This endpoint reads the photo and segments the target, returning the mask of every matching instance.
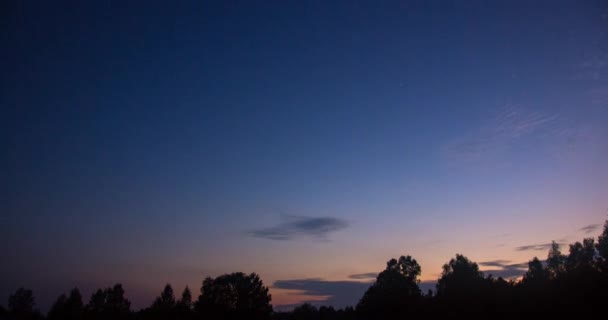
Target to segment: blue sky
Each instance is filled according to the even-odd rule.
[[[389,258],[410,253],[422,264],[424,281],[436,279],[442,264],[458,252],[480,262],[503,260],[502,266],[520,263],[546,251],[517,249],[556,240],[566,243],[599,233],[598,225],[606,219],[608,175],[604,162],[608,153],[608,7],[600,1],[523,1],[485,2],[405,1],[376,4],[360,2],[223,2],[202,3],[52,3],[8,2],[3,13],[0,89],[3,179],[1,241],[6,263],[1,266],[0,299],[21,285],[33,288],[42,307],[73,285],[87,290],[121,281],[137,307],[147,305],[166,282],[199,290],[201,278],[234,271],[258,272],[271,288],[275,306],[324,299],[334,294],[315,291],[322,280],[346,291],[363,287],[351,275],[379,272]],[[329,302],[354,304],[353,297],[331,297]],[[292,290],[303,283],[312,289]]]

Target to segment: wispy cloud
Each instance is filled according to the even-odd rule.
[[[349,278],[352,279],[363,280],[374,279],[377,277],[378,273],[376,272],[369,272],[371,273],[366,273],[349,275]]]
[[[451,161],[476,163],[480,161],[502,159],[505,153],[517,146],[520,141],[524,141],[531,136],[546,137],[556,137],[562,135],[564,129],[558,120],[558,114],[531,110],[525,108],[509,105],[488,118],[482,126],[466,135],[449,142],[444,148],[444,152]]]
[[[600,52],[596,52],[595,54],[585,57],[578,65],[577,72],[575,72],[575,79],[584,80],[598,80],[602,79],[605,75],[608,68],[608,53]]]
[[[602,226],[599,224],[592,224],[585,226],[579,229],[579,231],[583,231],[584,233],[589,234],[597,230]]]
[[[545,243],[543,244],[535,244],[529,245],[519,246],[514,249],[517,251],[537,251],[548,250],[550,249],[552,244],[550,243]]]
[[[348,222],[341,219],[329,217],[310,217],[290,216],[287,221],[272,227],[264,228],[250,231],[249,234],[254,237],[263,238],[274,240],[290,240],[297,236],[308,236],[326,240],[328,235],[333,232],[341,230],[348,226]]]

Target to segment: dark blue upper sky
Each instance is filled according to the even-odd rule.
[[[377,271],[391,255],[428,251],[424,243],[451,237],[465,239],[470,230],[491,233],[521,232],[517,241],[544,241],[567,231],[577,218],[581,225],[601,222],[608,183],[605,167],[608,108],[608,6],[600,1],[402,1],[374,3],[370,1],[156,2],[86,1],[61,2],[9,1],[0,5],[0,91],[2,151],[1,243],[8,262],[1,265],[0,298],[21,284],[52,297],[73,284],[90,288],[121,280],[131,286],[135,301],[144,305],[166,281],[196,287],[201,276],[244,269],[261,273],[266,282],[309,277],[340,279],[351,273]],[[469,242],[444,243],[438,257],[422,257],[424,277],[433,279],[442,262]],[[530,229],[553,216],[555,233],[536,238]],[[339,252],[362,267],[327,260]],[[403,241],[385,245],[405,229],[413,231]],[[471,246],[481,259],[491,258],[482,248]],[[361,248],[377,252],[366,257]],[[307,223],[309,217],[328,217]]]

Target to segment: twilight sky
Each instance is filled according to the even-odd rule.
[[[32,288],[43,310],[60,294],[78,285],[87,301],[92,289],[122,282],[135,307],[148,306],[168,281],[179,292],[188,284],[197,296],[203,277],[238,271],[259,273],[271,290],[275,306],[318,300],[339,306],[354,304],[389,258],[410,253],[421,264],[423,281],[436,280],[443,264],[460,252],[501,276],[521,275],[520,264],[535,256],[545,257],[551,239],[564,244],[599,234],[608,210],[608,5],[603,1],[414,1],[223,1],[167,3],[110,1],[8,1],[0,5],[0,121],[2,182],[0,186],[0,305],[19,286]]]

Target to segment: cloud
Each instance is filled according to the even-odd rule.
[[[580,80],[592,80],[596,81],[604,78],[608,69],[608,53],[596,52],[596,54],[588,56],[579,63],[578,68],[578,72],[575,72],[574,78]]]
[[[362,280],[365,279],[374,279],[377,277],[378,273],[376,272],[369,272],[371,273],[366,273],[349,275],[349,278],[352,279]]]
[[[586,226],[585,226],[579,229],[579,231],[582,231],[586,233],[586,234],[590,234],[590,233],[594,232],[600,228],[602,226],[599,224],[591,224]]]
[[[278,280],[273,283],[272,288],[292,290],[299,290],[302,294],[315,298],[308,301],[305,300],[298,304],[280,305],[276,307],[281,310],[288,310],[305,302],[309,302],[314,305],[331,305],[337,308],[342,308],[348,306],[355,306],[368,288],[372,285],[373,282],[343,281],[330,281],[317,278],[311,279]],[[424,295],[429,290],[434,291],[436,286],[436,280],[420,281],[419,286]],[[364,275],[368,275],[372,273],[365,273]]]
[[[324,297],[324,300],[316,299],[310,303],[318,305],[331,305],[335,307],[340,308],[347,306],[354,306],[371,284],[371,282],[345,281],[331,281],[320,279],[295,279],[293,280],[279,280],[274,282],[272,286],[273,288],[293,290],[297,290],[301,292],[305,295],[317,297]]]
[[[498,269],[496,270],[484,270],[483,272],[488,275],[491,275],[496,278],[500,277],[504,279],[512,279],[517,278],[523,275],[526,271],[526,269]]]
[[[550,243],[547,243],[543,244],[536,244],[520,246],[515,248],[516,251],[530,251],[534,250],[537,251],[548,250],[551,248],[552,244]]]
[[[532,138],[547,140],[551,142],[567,141],[565,124],[556,112],[542,112],[516,106],[508,105],[499,111],[490,115],[482,126],[470,132],[447,143],[443,148],[444,153],[451,163],[477,163],[491,160],[494,163],[504,161],[506,154],[521,146]]]
[[[255,237],[276,240],[289,240],[298,235],[309,236],[321,239],[327,239],[327,236],[331,233],[346,228],[348,225],[347,221],[340,219],[329,217],[308,217],[290,216],[288,221],[280,224],[276,226],[254,230],[249,232],[250,235]]]
[[[505,279],[511,279],[519,277],[524,274],[528,267],[527,262],[517,263],[509,263],[512,261],[506,260],[492,260],[478,263],[479,265],[484,266],[496,267],[501,269],[482,270],[484,273],[496,277],[501,277]]]
[[[481,266],[487,266],[498,267],[502,267],[509,263],[511,261],[507,260],[494,260],[490,261],[486,261],[477,263]]]

